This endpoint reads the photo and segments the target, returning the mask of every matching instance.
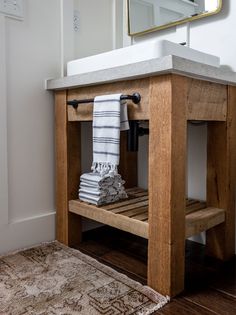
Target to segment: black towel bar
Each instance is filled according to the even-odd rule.
[[[138,104],[141,100],[141,95],[138,93],[134,93],[131,95],[121,95],[121,100],[131,100],[134,102],[132,103]],[[79,104],[88,103],[93,103],[94,101],[94,99],[90,99],[78,100],[74,99],[76,100],[67,101],[67,105],[69,105],[73,106],[73,108],[77,109]]]

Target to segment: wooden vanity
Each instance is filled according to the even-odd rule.
[[[185,239],[206,230],[206,245],[208,254],[223,260],[229,260],[235,253],[235,199],[236,169],[236,86],[236,78],[234,73],[225,74],[219,69],[184,60],[176,57],[169,56],[155,62],[140,62],[139,69],[132,69],[128,66],[96,72],[95,74],[87,74],[48,81],[48,89],[55,91],[56,145],[56,194],[57,216],[57,240],[70,246],[76,246],[81,240],[81,217],[85,217],[114,227],[148,239],[148,285],[160,293],[172,297],[184,290]],[[138,187],[137,174],[137,152],[126,152],[126,134],[121,135],[121,161],[119,171],[126,182],[129,199],[99,208],[77,200],[81,171],[81,121],[92,121],[92,104],[80,105],[77,110],[66,104],[67,100],[92,98],[98,95],[116,93],[131,94],[138,91],[142,98],[141,103],[136,105],[128,101],[129,120],[149,120],[149,137],[148,192]],[[187,199],[186,192],[187,120],[208,121],[207,170],[206,184],[207,188],[207,201],[202,201]]]

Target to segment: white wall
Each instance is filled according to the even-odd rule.
[[[61,54],[61,76],[65,76],[66,74],[66,66],[67,62],[76,58],[75,51],[74,20],[74,0],[57,0],[61,2],[61,37],[62,35],[61,42],[61,48],[60,46]]]
[[[7,251],[54,239],[55,235],[54,175],[54,133],[53,94],[44,90],[44,79],[60,76],[60,0],[24,0],[25,17],[23,21],[16,20],[0,16],[1,29],[0,34],[0,66],[1,70],[0,79],[1,92],[0,96],[1,100],[0,105],[1,116],[0,135],[0,172],[1,176],[0,183],[1,192],[0,199],[0,252]]]
[[[100,53],[106,51],[113,49],[113,0],[75,0],[74,5],[79,14],[79,28],[77,32],[75,32],[75,58],[79,58]]]

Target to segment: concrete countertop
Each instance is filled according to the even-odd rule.
[[[231,85],[236,85],[236,73],[224,67],[219,68],[188,60],[180,57],[172,56],[165,56],[165,57],[153,59],[123,66],[102,70],[76,75],[64,77],[56,79],[47,80],[46,85],[46,90],[58,90],[69,89],[78,87],[102,84],[126,80],[132,80],[151,76],[155,76],[169,73],[173,73],[182,75],[207,81]]]

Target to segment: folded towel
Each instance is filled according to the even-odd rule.
[[[94,173],[90,172],[92,173],[86,173],[80,176],[81,183],[86,184],[92,186],[101,186],[99,187],[109,186],[115,184],[119,186],[119,185],[123,185],[125,182],[125,180],[124,182],[119,174],[117,174],[112,177],[108,175],[104,175],[103,177],[100,173]]]
[[[103,176],[98,173],[86,173],[81,175],[81,179],[79,191],[79,196],[80,200],[97,205],[101,205],[118,201],[118,200],[127,198],[127,195],[125,191],[124,185],[125,181],[120,178],[122,177],[118,174],[113,177],[107,175]]]
[[[127,194],[125,193],[126,192],[115,195],[110,195],[103,197],[105,196],[96,196],[86,193],[79,193],[79,196],[80,200],[97,205],[98,206],[105,204],[107,204],[115,202],[121,199],[123,199],[127,198]]]
[[[124,190],[121,189],[121,190],[114,189],[116,188],[111,187],[108,189],[103,190],[99,189],[83,188],[85,187],[80,186],[79,193],[81,193],[90,194],[96,196],[104,197],[112,195],[117,195]]]
[[[86,202],[99,206],[106,204],[112,203],[118,201],[120,199],[121,199],[118,195],[114,196],[102,197],[96,197],[86,194],[80,194],[79,196],[82,201]]]
[[[99,173],[102,175],[110,174],[108,175],[113,176],[117,174],[117,167],[119,164],[120,152],[119,154],[120,146],[120,131],[129,129],[127,110],[127,104],[120,101],[121,94],[114,94],[112,95],[107,95],[99,96],[95,97],[94,103],[93,114],[93,161],[92,170]]]

